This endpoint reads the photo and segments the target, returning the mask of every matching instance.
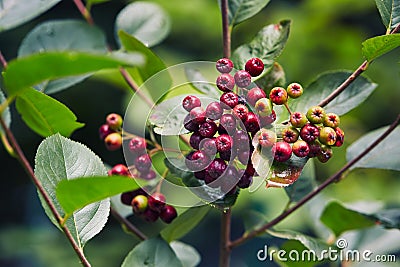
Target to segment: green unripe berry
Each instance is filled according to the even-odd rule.
[[[336,133],[334,129],[330,127],[324,127],[320,130],[319,141],[323,144],[328,145],[330,146],[335,144],[336,142]]]
[[[306,116],[309,121],[314,124],[318,124],[323,122],[325,115],[325,111],[322,107],[318,106],[313,106],[315,107],[312,107],[307,111]]]
[[[255,107],[256,111],[259,116],[263,117],[271,115],[272,111],[272,105],[269,99],[265,98],[262,98],[257,101],[256,100]]]
[[[288,127],[282,130],[282,138],[285,142],[292,143],[296,142],[298,140],[299,136],[299,132],[296,128],[292,127]]]
[[[323,121],[324,126],[328,126],[329,127],[334,128],[338,127],[340,123],[340,119],[338,115],[334,113],[327,113],[324,118]]]
[[[298,83],[291,83],[287,88],[287,92],[288,96],[292,98],[296,98],[300,97],[303,93],[303,87]]]
[[[293,127],[300,128],[301,128],[306,125],[308,121],[306,117],[303,113],[299,112],[293,112],[290,116],[290,123],[291,123]]]
[[[131,205],[134,212],[134,213],[139,214],[141,214],[147,209],[148,205],[148,197],[144,195],[138,195],[132,199]]]

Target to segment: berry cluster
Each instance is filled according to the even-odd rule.
[[[148,195],[143,189],[139,189],[132,191],[121,194],[121,201],[123,204],[131,206],[134,214],[144,219],[149,222],[155,222],[159,218],[164,222],[170,224],[177,216],[177,211],[173,206],[166,204],[166,200],[165,196],[161,193],[153,193],[152,195]]]
[[[106,123],[100,126],[99,131],[99,133],[100,139],[104,141],[105,145],[108,150],[113,151],[120,149],[122,145],[122,141],[121,128],[123,121],[122,117],[118,114],[114,113],[112,113],[106,116]]]

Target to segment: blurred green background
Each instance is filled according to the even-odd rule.
[[[292,19],[291,33],[286,48],[278,60],[285,70],[288,82],[297,81],[305,85],[321,72],[339,69],[355,70],[362,62],[361,41],[377,35],[384,34],[385,30],[373,0],[271,0],[270,4],[255,17],[239,25],[233,30],[232,48],[250,40],[264,26],[285,19]],[[61,266],[79,266],[78,261],[66,240],[48,220],[39,203],[35,189],[15,159],[8,156],[4,149],[0,148],[1,183],[0,188],[0,266]],[[203,60],[214,61],[222,56],[221,20],[217,0],[154,0],[168,12],[172,21],[171,33],[164,42],[153,49],[165,61],[168,66],[188,61]],[[72,139],[83,142],[110,165],[123,162],[122,152],[108,152],[98,138],[97,130],[109,112],[124,113],[126,100],[129,95],[125,87],[121,87],[119,82],[110,82],[94,77],[54,96],[72,109],[86,126],[73,134]],[[365,74],[379,85],[378,89],[358,108],[343,116],[342,125],[346,133],[345,147],[370,130],[389,124],[399,114],[400,87],[398,61],[400,51],[396,50],[373,62]],[[369,201],[368,203],[382,202],[388,207],[400,205],[400,181],[398,172],[378,170],[355,170],[347,175],[345,180],[328,188],[324,193],[321,205],[330,198],[345,202]],[[119,266],[125,256],[139,240],[124,233],[112,217],[104,230],[87,245],[87,253],[94,266]],[[274,218],[286,204],[287,200],[283,189],[261,189],[254,194],[242,193],[233,211],[233,236],[238,237],[244,228],[240,215],[245,209],[254,209],[263,212],[267,218]],[[43,15],[15,29],[0,33],[0,49],[7,60],[15,58],[22,38],[40,22],[63,18],[82,18],[72,1],[63,1]],[[198,227],[182,240],[196,247],[202,256],[201,266],[216,266],[218,261],[218,246],[219,218],[219,211],[212,211]],[[97,25],[104,30],[112,47],[116,47],[114,36],[114,20],[117,14],[128,2],[114,0],[93,7],[92,13]],[[256,239],[234,250],[232,256],[232,266],[265,266],[269,264],[258,262],[255,255],[265,244],[280,244],[280,240]],[[14,108],[12,108],[12,129],[32,164],[36,149],[41,140],[22,123]],[[297,229],[312,235],[316,235],[315,224],[314,202],[280,224],[279,229]],[[333,159],[326,164],[316,163],[317,180],[322,181],[341,167],[345,161],[345,149],[335,149]]]

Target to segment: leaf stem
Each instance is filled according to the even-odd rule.
[[[117,211],[112,208],[111,209],[111,214],[122,224],[126,226],[128,230],[134,234],[141,240],[146,240],[148,237],[143,233],[136,227],[132,224],[124,217],[120,215]]]
[[[222,20],[223,40],[223,56],[227,58],[231,57],[231,29],[229,25],[229,18],[228,14],[229,14],[228,4],[228,0],[221,0],[221,10]]]
[[[4,69],[6,69],[8,65],[8,64],[3,55],[1,51],[0,52],[0,62]]]
[[[90,267],[91,265],[85,256],[82,249],[76,242],[74,238],[69,230],[63,223],[63,219],[57,210],[54,204],[47,193],[39,179],[35,175],[33,170],[29,162],[25,156],[16,139],[11,130],[7,126],[4,121],[0,115],[0,123],[6,134],[6,136],[14,151],[15,151],[16,157],[33,182],[46,203],[49,207],[51,211],[57,222],[63,231],[77,255],[81,261],[82,265],[86,267]]]
[[[74,2],[80,12],[85,19],[90,25],[94,25],[94,21],[92,17],[90,12],[89,11],[85,6],[81,0],[74,0]]]
[[[380,136],[370,145],[356,157],[343,166],[340,170],[326,180],[312,192],[307,195],[294,205],[294,206],[283,212],[273,220],[243,236],[231,242],[229,247],[232,248],[237,246],[253,238],[274,226],[283,220],[310,200],[318,194],[329,185],[335,182],[340,180],[343,173],[350,169],[353,165],[359,161],[365,156],[380,143],[396,128],[400,121],[400,113],[397,117],[393,122],[387,130]]]

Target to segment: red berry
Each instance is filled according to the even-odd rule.
[[[310,150],[308,156],[309,157],[311,158],[316,157],[320,154],[321,150],[321,145],[317,142],[310,142],[312,143],[308,143],[309,148]]]
[[[196,123],[198,124],[202,123],[206,121],[206,114],[203,108],[201,107],[196,107],[192,109],[189,114],[190,114],[190,118]]]
[[[300,128],[307,124],[308,121],[306,117],[303,113],[299,112],[293,112],[290,116],[290,121],[293,127]]]
[[[230,134],[235,132],[236,131],[237,121],[235,117],[231,114],[223,114],[220,120],[220,126],[222,126],[225,130],[226,132],[230,133]]]
[[[250,138],[247,132],[242,130],[238,130],[234,133],[233,137],[234,143],[234,147],[242,151],[245,150],[249,150],[250,148]]]
[[[214,138],[212,139],[206,138],[208,139],[203,139],[200,143],[199,148],[203,153],[209,157],[210,157],[214,156],[217,152],[217,150],[216,143]]]
[[[130,206],[133,198],[138,195],[146,195],[146,192],[141,188],[131,191],[122,193],[120,198],[122,203],[126,205]]]
[[[151,222],[155,222],[159,217],[159,212],[156,211],[148,208],[148,209],[145,210],[141,215],[146,221]]]
[[[302,86],[298,83],[291,83],[287,88],[287,93],[289,97],[294,98],[294,99],[299,97],[303,94],[303,90]]]
[[[113,167],[110,171],[110,174],[113,175],[130,176],[130,173],[128,167],[122,164],[118,164],[114,166]]]
[[[185,162],[187,167],[191,170],[194,171],[200,171],[206,168],[206,167],[210,162],[210,160],[208,156],[202,151],[198,150],[199,151],[196,151],[187,158]]]
[[[325,115],[325,111],[322,107],[318,106],[310,107],[306,114],[307,119],[312,123],[314,124],[318,124],[323,122]]]
[[[250,75],[254,77],[258,76],[262,73],[264,69],[264,65],[261,59],[257,58],[252,58],[248,60],[245,65],[245,69]]]
[[[148,172],[152,164],[152,162],[150,156],[147,154],[145,154],[140,156],[135,159],[135,164],[134,164],[137,170],[141,173],[143,173]]]
[[[205,177],[204,178],[205,182],[208,184],[214,181],[223,174],[225,170],[227,167],[227,165],[225,161],[219,158],[215,158],[206,169]]]
[[[120,129],[122,125],[123,121],[122,117],[118,114],[114,113],[110,113],[106,118],[106,124],[110,126],[111,129],[116,130]]]
[[[143,195],[136,195],[132,200],[131,205],[134,213],[137,214],[142,214],[148,207],[148,200],[147,196]]]
[[[274,110],[273,109],[271,115],[265,116],[260,116],[259,118],[260,122],[260,126],[263,127],[267,126],[273,123],[276,119],[276,114]]]
[[[165,196],[161,193],[156,193],[158,192],[154,193],[150,196],[148,198],[148,207],[153,210],[159,212],[164,208],[166,200]]]
[[[195,120],[191,118],[190,114],[188,114],[184,119],[184,125],[185,129],[186,129],[191,132],[194,132],[198,130],[199,126],[195,121]]]
[[[238,171],[234,166],[230,165],[231,166],[228,166],[223,174],[217,182],[217,186],[220,186],[222,191],[225,193],[230,191],[233,189],[232,188],[236,187],[237,182],[239,181],[240,175]]]
[[[241,177],[237,184],[238,187],[243,189],[247,188],[251,185],[253,180],[253,176],[248,174],[248,173],[245,172]]]
[[[246,130],[251,133],[254,134],[260,129],[260,123],[258,117],[253,112],[249,112],[247,116],[247,118],[244,123]]]
[[[256,171],[252,163],[250,162],[249,162],[246,167],[245,172],[246,173],[252,176],[256,175]]]
[[[292,153],[292,149],[288,142],[278,142],[274,144],[272,148],[272,152],[274,155],[274,159],[279,162],[284,162],[286,161],[290,158]]]
[[[233,114],[237,116],[242,122],[246,121],[249,111],[247,107],[246,106],[242,104],[237,104],[233,109]]]
[[[336,133],[334,129],[329,127],[324,127],[320,130],[319,141],[323,144],[328,145],[330,146],[335,144],[336,142]]]
[[[160,214],[160,219],[166,223],[168,224],[172,222],[177,216],[177,212],[175,208],[174,207],[169,205],[165,205]]]
[[[261,89],[257,87],[255,87],[248,91],[247,98],[246,96],[247,101],[251,106],[255,106],[256,103],[259,99],[266,98],[266,96],[265,92]]]
[[[216,63],[216,69],[221,73],[230,73],[233,68],[233,63],[230,59],[226,58],[220,58]]]
[[[243,70],[240,70],[236,72],[234,76],[234,80],[237,86],[243,88],[248,87],[251,83],[251,76],[247,71]]]
[[[196,107],[200,107],[201,106],[201,102],[199,98],[197,96],[191,95],[189,95],[185,97],[182,102],[182,105],[185,110],[189,112],[194,108]]]
[[[301,157],[305,157],[309,155],[310,150],[309,146],[305,141],[301,140],[298,140],[293,144],[292,149],[293,152],[296,156]]]
[[[122,138],[121,134],[117,133],[112,133],[108,135],[107,135],[105,139],[104,138],[105,145],[108,150],[112,151],[119,150],[117,149],[121,148],[122,142]]]
[[[199,129],[198,131],[201,136],[206,137],[213,137],[216,133],[218,128],[214,121],[203,122],[199,127]]]
[[[235,85],[235,79],[230,74],[226,73],[222,74],[217,77],[216,84],[219,89],[224,92],[227,92],[232,91]]]
[[[189,140],[190,145],[195,149],[199,149],[199,145],[201,141],[203,138],[200,134],[199,132],[196,132],[192,134]]]
[[[272,102],[277,105],[281,105],[287,102],[287,92],[284,88],[280,87],[274,87],[270,92],[269,97]]]
[[[335,129],[336,135],[336,139],[335,146],[339,147],[343,145],[344,139],[344,132],[341,128],[337,127]]]
[[[206,108],[205,113],[206,111],[206,117],[213,120],[217,120],[220,119],[223,113],[223,110],[219,102],[211,102]]]
[[[292,143],[296,142],[299,136],[299,132],[296,128],[292,127],[288,127],[284,129],[283,129],[282,133],[282,137],[283,141],[290,143]]]
[[[267,148],[271,147],[275,144],[277,140],[277,136],[275,132],[270,130],[264,129],[262,129],[258,137],[258,141],[259,145],[263,148]]]
[[[114,133],[116,132],[112,129],[111,128],[108,124],[104,124],[99,127],[99,136],[101,140],[104,140],[109,134]]]
[[[234,108],[238,103],[238,95],[232,92],[226,92],[222,94],[220,98],[221,106],[225,109]]]
[[[223,152],[230,151],[232,147],[233,140],[232,139],[229,135],[225,134],[218,136],[215,141],[216,143],[217,151],[219,152]]]
[[[338,127],[340,123],[340,119],[338,115],[334,113],[327,113],[323,119],[323,123],[325,127],[326,126],[334,128]]]
[[[146,180],[154,180],[152,179],[156,178],[156,174],[154,170],[150,170],[146,173],[141,173],[141,178],[145,179]]]
[[[311,124],[307,124],[301,128],[300,133],[300,137],[305,141],[308,143],[312,142],[318,138],[320,133],[317,127]]]
[[[135,137],[131,139],[129,143],[129,151],[136,157],[142,155],[146,153],[146,145],[147,147],[146,140],[143,138],[139,137]]]

